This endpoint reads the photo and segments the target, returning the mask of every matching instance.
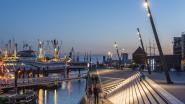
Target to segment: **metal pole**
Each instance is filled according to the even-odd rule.
[[[145,5],[148,13],[148,17],[149,17],[152,28],[156,42],[158,50],[160,55],[160,59],[163,66],[163,70],[164,69],[167,82],[168,83],[173,83],[171,80],[168,70],[167,64],[165,59],[163,53],[160,43],[157,32],[153,19],[152,14],[150,8],[148,4],[148,0],[144,0],[146,4]]]
[[[141,45],[144,52],[145,52],[145,50],[142,39],[141,34],[139,28],[137,28],[138,33]],[[148,70],[148,73],[151,74],[151,71],[149,65],[147,61],[147,52],[145,55],[145,63]]]
[[[17,84],[18,72],[20,69],[16,69],[14,73],[15,75],[14,84],[16,95],[17,93]]]

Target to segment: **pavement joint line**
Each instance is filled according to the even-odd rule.
[[[123,79],[124,81],[124,78],[120,78],[110,77],[100,77],[102,78],[113,79]]]
[[[168,103],[173,104],[184,104],[184,103],[175,97],[171,94],[165,90],[159,85],[149,78],[147,77],[145,78],[146,80],[150,85],[151,86],[166,100],[167,100]]]
[[[125,80],[117,80],[119,81],[115,80],[114,81],[106,83],[102,83],[104,84],[102,85],[104,89],[104,85],[105,87],[115,85],[117,83],[123,82]]]

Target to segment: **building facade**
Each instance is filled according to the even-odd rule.
[[[181,39],[182,41],[181,37],[174,37],[173,50],[173,54],[176,55],[180,55],[182,58],[182,51],[181,53],[182,50]]]
[[[173,54],[175,55],[179,55],[183,58],[181,59],[185,58],[185,32],[183,32],[181,36],[182,37],[174,37],[173,42]]]
[[[181,68],[181,56],[179,55],[164,55],[165,61],[166,59],[168,69],[172,69],[170,70],[175,69],[177,71],[182,71],[180,70]],[[151,70],[154,71],[154,70],[157,71],[162,71],[163,69],[160,59],[160,56],[156,55],[158,56],[148,56],[147,59],[151,61],[149,64]]]
[[[181,40],[181,50],[182,56],[181,56],[183,60],[185,57],[185,33],[182,33]]]
[[[181,37],[174,37],[173,44],[173,54],[176,55],[180,55],[181,59],[181,70],[184,70],[185,68],[185,32],[182,32],[182,33]]]
[[[124,64],[128,62],[128,53],[121,53],[121,58],[123,64],[124,62]]]
[[[134,53],[132,54],[133,62],[136,64],[145,64],[146,56],[146,51],[145,53],[141,47],[138,47]]]

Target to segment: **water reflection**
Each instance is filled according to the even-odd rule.
[[[43,89],[39,89],[38,102],[38,104],[43,104]]]
[[[54,104],[58,104],[57,101],[58,101],[58,97],[56,89],[54,91]]]
[[[71,81],[67,81],[67,85],[68,95],[71,95],[72,90],[71,85]],[[80,84],[79,83],[79,85],[80,85]]]
[[[47,104],[47,90],[45,90],[44,97],[44,104]]]
[[[82,81],[76,80],[72,80],[74,81],[63,81],[61,84],[61,88],[55,89],[46,89],[48,90],[43,89],[39,89],[38,92],[38,104],[78,104],[81,99],[83,96],[85,92],[85,82],[86,84],[85,80],[80,80]]]
[[[63,81],[62,84],[62,88],[61,86],[62,90],[66,89],[66,81]]]

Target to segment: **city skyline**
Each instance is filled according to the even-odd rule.
[[[95,0],[91,1],[79,0],[74,1],[74,0],[51,1],[47,1],[43,0],[39,1],[34,0],[32,1],[27,1],[22,0],[18,1],[0,1],[0,10],[1,14],[0,21],[0,28],[1,40],[4,40],[3,44],[10,39],[15,38],[19,45],[25,40],[33,46],[36,46],[37,39],[46,40],[57,39],[63,41],[63,51],[68,52],[72,46],[75,47],[76,51],[83,52],[87,51],[96,54],[105,54],[109,51],[115,51],[113,46],[114,42],[117,42],[120,49],[124,48],[127,53],[132,54],[136,48],[140,45],[137,34],[137,28],[139,27],[141,31],[145,47],[149,43],[149,39],[153,43],[153,34],[150,25],[149,21],[146,15],[146,12],[143,6],[143,0],[119,0],[115,1],[111,0]],[[175,1],[171,0],[167,2],[159,0],[155,1],[154,0],[150,0],[150,4],[151,8],[158,31],[160,40],[165,54],[172,54],[172,42],[174,36],[181,36],[181,32],[183,32],[185,28],[185,23],[182,22],[185,16],[183,13],[183,5],[185,1]]]

